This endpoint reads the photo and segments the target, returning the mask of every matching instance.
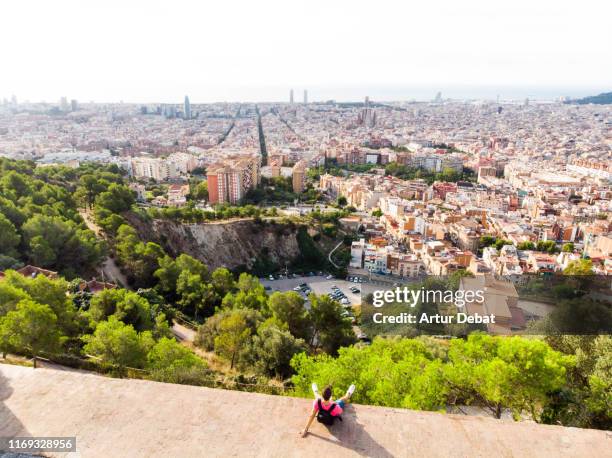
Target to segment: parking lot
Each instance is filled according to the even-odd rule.
[[[350,282],[343,280],[333,278],[328,280],[325,276],[302,276],[294,278],[287,278],[272,280],[265,278],[259,279],[264,286],[269,288],[268,292],[281,291],[281,292],[290,291],[302,283],[306,283],[315,294],[320,295],[331,293],[333,285],[337,286],[346,296],[352,306],[361,304],[361,297],[360,293],[354,293],[350,291],[350,287],[355,286],[361,290],[362,284]]]

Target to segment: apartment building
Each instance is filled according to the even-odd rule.
[[[178,172],[175,164],[164,159],[160,158],[137,157],[130,160],[129,167],[129,175],[138,178],[148,178],[160,181],[178,177]]]
[[[351,247],[351,258],[350,262],[349,267],[356,268],[363,268],[363,262],[365,247],[365,241],[363,238],[358,241],[353,241]]]
[[[294,166],[292,170],[292,179],[293,191],[296,193],[301,193],[305,190],[306,170],[306,162],[300,159]]]
[[[235,204],[239,203],[250,189],[254,189],[260,183],[260,172],[261,158],[259,155],[230,156],[220,163],[214,164],[208,167],[207,174],[209,197],[210,204],[225,204],[223,203]]]

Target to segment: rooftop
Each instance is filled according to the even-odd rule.
[[[0,364],[0,436],[77,436],[77,451],[83,456],[283,456],[372,456],[376,457],[417,456],[463,457],[468,456],[564,456],[579,457],[606,456],[610,449],[610,437],[603,431],[512,422],[473,416],[464,416],[359,405],[349,406],[343,417],[330,431],[315,421],[307,438],[299,438],[298,433],[305,423],[311,404],[311,400],[127,379],[114,379],[80,372],[42,368],[38,369]]]

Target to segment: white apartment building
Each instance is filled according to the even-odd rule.
[[[160,158],[137,157],[130,160],[129,171],[130,176],[133,176],[137,178],[150,178],[161,181],[179,176],[175,164]]]

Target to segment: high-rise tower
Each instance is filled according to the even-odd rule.
[[[184,115],[185,119],[191,119],[191,111],[190,102],[188,96],[185,96],[184,103]]]
[[[290,91],[290,104],[293,104],[294,102],[294,91],[292,88]]]
[[[307,104],[308,104],[308,91],[306,90],[304,90],[304,102],[302,103]]]

